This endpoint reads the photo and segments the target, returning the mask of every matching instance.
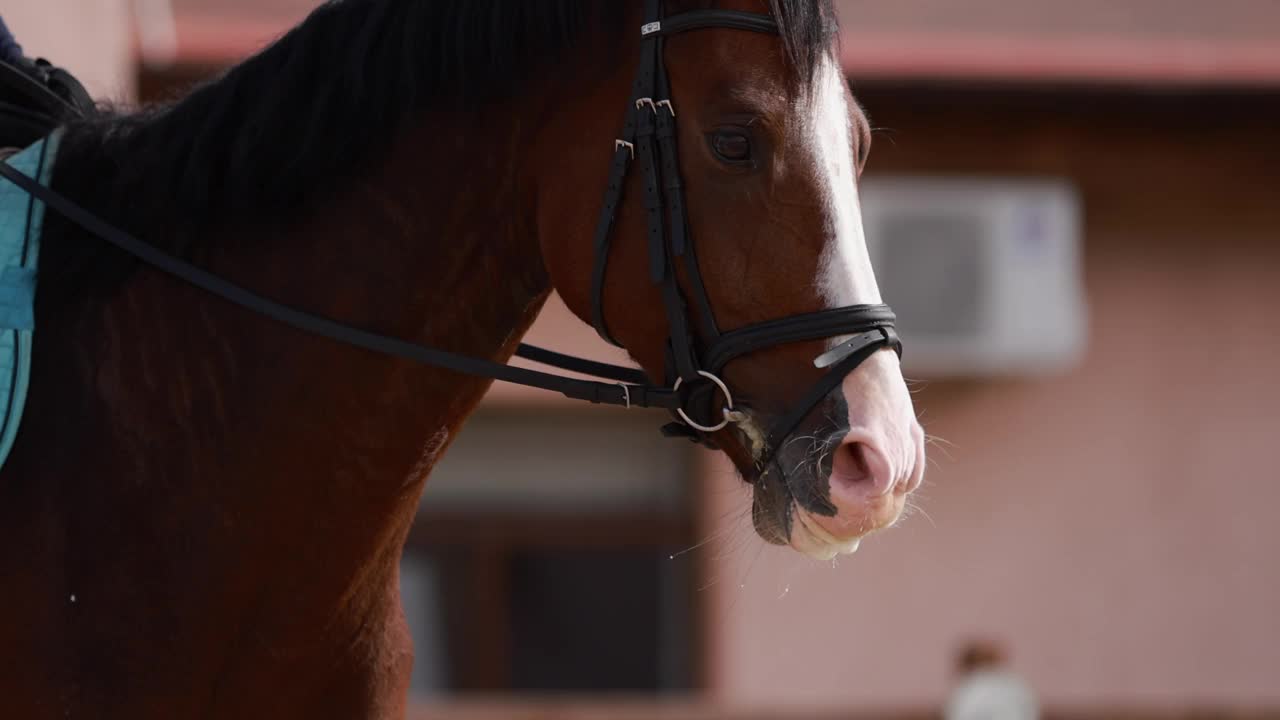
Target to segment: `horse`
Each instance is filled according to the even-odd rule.
[[[819,558],[853,551],[862,537],[893,524],[924,472],[924,442],[901,371],[888,315],[866,326],[851,323],[882,303],[863,239],[856,187],[869,147],[868,124],[836,62],[831,0],[648,0],[644,3],[334,0],[252,57],[168,104],[133,111],[108,108],[61,126],[50,192],[192,267],[330,321],[500,365],[511,357],[550,293],[628,352],[655,391],[634,383],[597,383],[594,400],[677,409],[677,432],[725,452],[751,487],[753,524],[762,539]],[[413,655],[398,592],[398,561],[427,477],[494,380],[459,368],[432,367],[290,327],[131,256],[62,211],[47,210],[41,244],[30,388],[22,424],[0,476],[0,705],[5,717],[403,718]],[[709,337],[735,338],[719,364],[704,362]],[[782,437],[769,430],[793,414]]]

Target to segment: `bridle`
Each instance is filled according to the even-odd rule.
[[[361,348],[464,374],[554,391],[574,399],[617,406],[663,408],[676,415],[677,421],[663,428],[665,434],[711,444],[711,435],[743,417],[736,409],[730,389],[719,375],[731,360],[768,347],[840,336],[852,336],[814,359],[815,366],[828,371],[768,433],[757,467],[764,469],[782,443],[824,397],[865,360],[884,347],[902,353],[891,310],[885,305],[858,305],[785,317],[726,332],[719,331],[704,285],[688,228],[683,192],[678,169],[674,107],[663,57],[666,36],[711,27],[778,35],[778,26],[770,15],[727,10],[699,10],[663,17],[661,0],[646,0],[639,64],[621,138],[616,140],[603,205],[595,233],[592,281],[592,322],[600,336],[616,346],[604,320],[604,296],[611,234],[628,171],[635,162],[640,164],[647,218],[650,280],[660,288],[670,330],[666,350],[666,386],[653,386],[639,369],[587,360],[521,344],[516,355],[538,363],[611,381],[605,382],[578,379],[456,354],[355,328],[269,300],[188,263],[113,226],[73,202],[8,165],[0,162],[0,174],[81,228],[150,265],[231,302],[301,330]],[[677,282],[676,265],[682,262],[701,334],[695,334],[685,297]]]
[[[816,359],[815,366],[829,369],[789,414],[778,420],[768,432],[764,455],[756,460],[764,468],[773,453],[802,420],[844,377],[882,347],[902,352],[891,310],[885,305],[860,305],[791,316],[721,333],[705,288],[688,224],[683,189],[679,174],[676,134],[677,109],[673,103],[664,61],[665,40],[668,36],[699,29],[722,28],[778,35],[779,29],[772,16],[731,10],[699,10],[663,17],[661,0],[646,0],[639,64],[621,138],[617,140],[594,244],[595,259],[592,278],[592,323],[603,340],[620,346],[610,333],[603,313],[611,231],[628,172],[633,163],[640,163],[647,221],[650,281],[660,288],[669,328],[666,350],[666,379],[682,401],[674,411],[679,421],[664,428],[665,433],[709,443],[710,436],[743,416],[735,411],[732,394],[720,375],[729,361],[766,347],[846,335],[854,336]],[[677,281],[677,262],[683,266],[689,287],[683,291]],[[688,315],[691,304],[701,333],[696,333]],[[725,401],[717,408],[713,401],[717,394]]]

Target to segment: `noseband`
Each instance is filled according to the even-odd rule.
[[[667,408],[678,420],[663,429],[665,434],[711,444],[711,436],[742,417],[735,407],[730,388],[720,377],[728,362],[757,350],[791,343],[850,336],[814,360],[815,367],[828,371],[769,431],[758,467],[765,468],[781,444],[819,402],[851,372],[881,348],[902,353],[891,310],[885,305],[859,305],[789,316],[722,333],[717,326],[689,234],[676,145],[676,114],[663,58],[665,37],[693,30],[718,28],[778,35],[779,30],[772,16],[728,10],[699,10],[663,17],[660,0],[646,0],[645,21],[641,28],[641,55],[621,139],[616,139],[607,188],[594,239],[595,260],[592,277],[592,323],[603,339],[617,345],[606,326],[603,307],[611,234],[628,172],[633,164],[640,163],[647,218],[650,280],[660,288],[669,326],[666,348],[666,386],[652,386],[641,370],[582,359],[523,344],[516,354],[538,363],[611,381],[588,381],[461,355],[361,330],[275,302],[188,263],[113,226],[73,202],[1,161],[0,175],[86,231],[162,271],[231,302],[295,328],[350,345],[460,373],[555,391],[574,399],[626,407]],[[682,291],[677,282],[677,264],[682,262],[690,287]],[[691,298],[700,334],[690,321],[686,294]]]

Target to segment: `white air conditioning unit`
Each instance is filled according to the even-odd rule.
[[[904,371],[912,377],[976,377],[998,375],[1037,375],[1065,371],[1080,361],[1087,341],[1087,312],[1082,280],[1080,200],[1071,184],[1057,179],[995,179],[966,177],[888,176],[865,178],[860,187],[868,247],[884,299],[898,314],[898,328],[905,344]]]

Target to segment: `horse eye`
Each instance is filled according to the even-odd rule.
[[[736,131],[718,131],[711,137],[711,146],[718,158],[725,162],[738,164],[751,160],[751,140],[746,134]]]

